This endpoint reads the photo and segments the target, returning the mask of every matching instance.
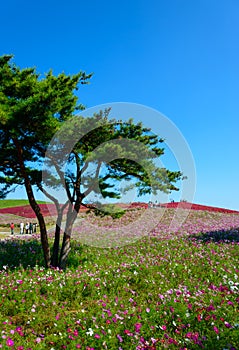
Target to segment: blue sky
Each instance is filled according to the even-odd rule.
[[[52,68],[55,75],[63,71],[69,75],[82,70],[95,73],[90,84],[79,89],[79,101],[88,107],[113,102],[130,102],[144,105],[161,112],[173,122],[184,136],[191,150],[195,162],[197,183],[194,202],[239,210],[239,188],[238,184],[239,164],[238,160],[239,140],[238,134],[239,128],[239,4],[238,0],[204,0],[196,1],[186,0],[112,1],[42,0],[41,2],[12,0],[0,4],[0,54],[15,54],[14,62],[21,67],[35,66],[40,74]]]

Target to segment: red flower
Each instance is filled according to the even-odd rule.
[[[197,316],[198,321],[200,322],[202,319],[202,317],[199,313]]]

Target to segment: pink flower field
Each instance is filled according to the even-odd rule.
[[[27,236],[16,236],[0,241],[0,287],[1,293],[0,304],[1,308],[0,319],[1,331],[0,348],[19,350],[47,349],[122,350],[154,350],[169,349],[190,350],[198,349],[221,350],[239,350],[239,213],[225,210],[208,210],[164,207],[140,210],[137,206],[118,219],[96,216],[92,213],[88,214],[82,212],[74,228],[71,251],[67,271],[42,268],[42,257],[39,235]],[[49,231],[50,238],[53,232]]]

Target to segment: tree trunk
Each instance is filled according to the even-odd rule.
[[[71,233],[67,230],[68,232],[66,233],[65,231],[62,244],[60,259],[59,263],[59,267],[62,269],[66,269],[66,265],[68,256],[70,252],[70,245],[71,235],[68,233]]]
[[[35,212],[37,216],[40,229],[40,233],[41,241],[43,252],[46,269],[50,267],[50,250],[48,240],[47,232],[44,218],[42,214],[38,214]]]
[[[54,242],[53,246],[53,250],[51,260],[51,266],[55,267],[59,267],[59,254],[60,240],[61,226],[62,224],[63,210],[58,210],[58,215],[56,223],[55,232]]]
[[[71,235],[73,227],[73,225],[77,217],[78,211],[74,210],[73,206],[74,205],[70,204],[67,213],[67,217],[66,224],[64,232],[63,240],[61,250],[59,265],[60,268],[65,269],[66,267],[67,259],[70,252],[70,245]]]
[[[35,199],[31,183],[25,167],[25,165],[22,154],[23,154],[23,150],[20,144],[17,139],[18,138],[13,138],[13,141],[15,145],[17,150],[19,163],[22,176],[24,180],[24,183],[28,198],[30,204],[37,217],[40,229],[41,242],[43,250],[44,259],[46,268],[50,268],[50,250],[49,246],[47,232],[44,217],[42,214],[41,210]]]
[[[26,189],[29,201],[29,202],[37,217],[39,225],[40,231],[41,242],[43,250],[44,259],[46,268],[50,268],[50,249],[48,241],[47,231],[45,223],[44,217],[41,212],[41,210],[34,197],[34,196],[30,182],[27,185],[25,184]],[[25,181],[25,183],[27,182],[29,181]]]
[[[41,210],[34,197],[32,189],[30,184],[27,185],[25,184],[26,189],[29,201],[29,202],[37,217],[39,225],[40,231],[41,242],[43,250],[44,259],[46,268],[50,268],[50,250],[49,246],[47,232],[44,217],[41,212]]]

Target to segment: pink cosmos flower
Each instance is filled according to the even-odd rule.
[[[119,341],[119,342],[123,342],[123,338],[118,334],[117,333],[117,337]]]
[[[78,336],[78,330],[76,328],[73,333],[74,336]]]
[[[188,332],[185,336],[186,338],[191,339],[192,337],[192,332]]]
[[[129,336],[133,336],[133,333],[126,329],[125,331],[124,329],[124,333],[128,335]]]
[[[232,328],[231,324],[225,321],[224,323],[227,328]]]
[[[139,333],[142,326],[142,324],[140,323],[136,323],[135,326],[135,332],[138,333]]]
[[[14,341],[10,338],[8,338],[6,342],[6,345],[10,347],[14,346]]]

